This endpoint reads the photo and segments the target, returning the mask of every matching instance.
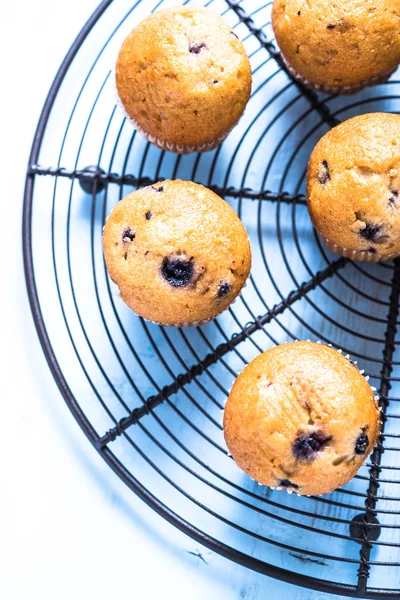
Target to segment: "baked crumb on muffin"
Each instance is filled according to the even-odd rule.
[[[397,67],[400,61],[400,12],[398,3],[394,0],[376,0],[372,3],[361,0],[339,0],[333,3],[326,0],[314,0],[308,3],[301,0],[274,0],[272,12],[272,22],[276,40],[284,58],[294,76],[315,89],[327,92],[352,93],[368,85],[372,85],[386,80]]]
[[[103,248],[107,269],[111,278],[118,286],[122,299],[135,313],[149,320],[160,324],[182,326],[206,322],[224,311],[238,296],[248,277],[251,265],[251,252],[249,240],[245,229],[239,218],[229,204],[213,192],[202,186],[188,181],[175,180],[161,182],[134,192],[119,202],[108,217],[103,234]]]
[[[327,493],[345,484],[354,476],[376,443],[380,432],[380,412],[372,389],[363,376],[349,360],[336,350],[322,344],[310,342],[293,342],[272,348],[260,355],[249,364],[235,381],[224,411],[224,435],[229,450],[238,466],[252,478],[263,485],[293,491],[301,495],[318,495]]]
[[[309,212],[313,223],[329,248],[350,258],[377,262],[394,258],[400,251],[400,115],[385,113],[371,113],[352,118],[335,127],[321,138],[312,152],[307,173],[307,200]]]
[[[220,15],[208,9],[180,6],[157,11],[149,16],[130,33],[122,45],[116,64],[116,84],[118,96],[127,115],[148,138],[159,147],[182,153],[211,150],[221,143],[240,118],[250,97],[252,78],[249,60],[242,43]]]

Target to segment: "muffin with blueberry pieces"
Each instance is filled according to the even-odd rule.
[[[337,126],[322,137],[312,152],[307,173],[307,202],[310,216],[315,227],[330,250],[355,260],[360,260],[376,262],[389,260],[399,255],[400,251],[400,115],[385,113],[373,113],[354,117]]]
[[[126,197],[115,206],[105,224],[103,236],[103,249],[108,272],[112,280],[117,284],[123,301],[139,316],[159,324],[181,326],[202,324],[214,318],[228,308],[241,291],[249,275],[251,264],[251,252],[249,240],[244,226],[230,205],[216,194],[201,185],[186,181],[175,180],[161,182],[134,192]]]
[[[365,87],[386,81],[400,63],[400,12],[397,0],[338,0],[332,3],[325,0],[315,0],[308,2],[301,0],[274,0],[272,12],[272,23],[277,43],[292,76],[312,88],[327,93],[353,93]]]
[[[224,435],[229,450],[238,466],[252,478],[263,485],[295,492],[300,495],[321,495],[334,490],[352,479],[377,442],[380,431],[380,411],[372,389],[365,378],[350,361],[339,352],[320,343],[304,342],[293,342],[272,348],[260,355],[247,366],[237,379],[228,398],[224,413]]]
[[[122,45],[116,64],[116,83],[117,93],[124,112],[137,129],[160,148],[184,154],[193,151],[202,152],[212,150],[222,142],[241,117],[250,97],[252,78],[249,60],[242,43],[236,34],[220,15],[210,10],[198,7],[178,6],[156,11],[134,28]]]

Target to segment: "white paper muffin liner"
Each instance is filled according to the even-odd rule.
[[[191,327],[199,327],[204,325],[212,321],[219,316],[220,313],[214,317],[209,318],[209,319],[190,322],[180,323],[170,324],[172,323],[165,323],[148,319],[144,317],[140,317],[147,321],[147,322],[155,324],[159,326],[170,327],[184,328]]]
[[[395,71],[397,67],[394,68],[384,73],[372,77],[359,83],[359,84],[343,86],[330,86],[323,84],[313,83],[302,76],[291,66],[282,53],[282,58],[287,69],[295,80],[316,91],[328,94],[337,94],[348,95],[356,93],[367,87],[373,86],[382,83],[386,82]]]
[[[337,254],[340,254],[352,260],[377,263],[387,261],[395,258],[400,256],[400,251],[394,252],[390,254],[382,255],[378,253],[372,253],[368,251],[359,251],[343,247],[340,246],[320,234],[320,238],[329,250]]]
[[[230,132],[230,130],[216,140],[199,145],[188,145],[171,143],[149,134],[133,119],[127,114],[125,109],[123,108],[123,111],[127,119],[138,132],[154,145],[161,149],[182,155],[194,152],[202,153],[211,151],[218,147],[226,138]],[[122,102],[119,102],[120,107],[123,107]]]
[[[276,487],[263,484],[254,479],[239,467],[238,468],[243,472],[253,481],[260,486],[274,490],[287,492],[289,495],[294,494],[301,497],[310,497],[310,495],[305,494],[301,494],[293,488],[292,489],[279,486]],[[352,363],[367,382],[373,393],[375,402],[378,403],[379,397],[376,393],[377,389],[369,384],[370,375],[365,375],[365,371],[359,368],[357,361],[352,361],[349,354],[345,354],[344,357]],[[334,492],[340,488],[336,488],[322,494],[314,494],[313,496],[319,497],[320,496],[325,496]],[[333,348],[332,344],[327,344],[318,340],[314,343],[327,345],[329,347]],[[373,447],[370,453],[365,458],[362,464],[366,462],[368,458],[373,451]],[[343,354],[342,349],[334,348],[338,353]],[[227,450],[227,456],[233,458],[231,453]],[[229,392],[230,393],[236,380],[234,380],[230,389]],[[378,406],[379,414],[381,414],[382,408]],[[284,342],[281,344],[291,343],[293,340]],[[224,408],[221,412],[223,421]],[[382,422],[380,419],[380,431],[382,427]],[[303,341],[312,342],[308,339]],[[294,341],[300,341],[299,339]],[[226,403],[228,398],[227,398],[225,402]]]

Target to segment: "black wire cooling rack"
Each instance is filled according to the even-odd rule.
[[[331,127],[352,115],[379,110],[395,112],[399,109],[399,82],[395,79],[351,97],[321,96],[292,80],[273,41],[269,3],[253,0],[212,0],[186,3],[208,6],[220,12],[242,38],[251,60],[254,79],[253,93],[245,116],[222,146],[212,153],[181,157],[155,149],[137,134],[116,107],[112,81],[112,65],[121,43],[131,28],[151,11],[172,4],[167,1],[104,0],[88,21],[63,61],[44,106],[33,143],[26,181],[23,221],[23,243],[27,287],[38,334],[52,373],[76,420],[107,463],[132,490],[172,524],[212,550],[251,569],[293,583],[321,591],[366,598],[400,597],[399,506],[400,397],[396,334],[399,307],[400,262],[374,265],[352,262],[327,252],[310,225],[303,194],[306,164],[315,142]],[[384,433],[370,458],[352,482],[328,496],[304,498],[260,487],[236,468],[223,443],[221,411],[233,380],[252,358],[272,345],[297,338],[319,340],[341,348],[367,370],[380,395]],[[182,330],[154,326],[134,316],[122,303],[106,274],[101,249],[101,230],[112,205],[133,189],[165,178],[193,179],[209,187],[228,200],[240,215],[252,240],[254,262],[251,278],[242,296],[225,314],[203,328]]]

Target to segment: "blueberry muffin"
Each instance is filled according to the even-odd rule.
[[[224,20],[215,12],[201,8],[180,6],[157,11],[149,16],[131,32],[122,45],[116,64],[116,85],[119,98],[126,115],[149,140],[161,148],[181,153],[211,150],[221,143],[240,118],[250,97],[252,78],[249,60],[242,43]]]
[[[301,0],[274,0],[272,14],[272,22],[276,40],[292,75],[314,89],[329,93],[352,93],[364,87],[385,81],[397,67],[400,61],[400,8],[397,0],[375,0],[374,2],[362,0],[341,0],[333,3],[326,0],[315,0],[308,2]]]
[[[353,259],[377,262],[393,258],[400,253],[400,115],[384,113],[373,113],[356,117],[346,121],[329,131],[318,143],[312,153],[307,171],[307,199],[309,212],[314,226],[318,230],[329,249]]]
[[[229,450],[238,466],[259,483],[274,488],[285,489],[301,495],[319,495],[327,493],[345,484],[354,476],[376,443],[380,429],[380,412],[372,390],[366,380],[353,364],[339,352],[321,344],[309,342],[294,342],[275,347],[260,355],[248,365],[235,382],[227,402],[224,414],[224,435]]]
[[[226,309],[238,296],[248,277],[251,265],[251,251],[248,237],[241,221],[228,203],[205,187],[190,182],[176,180],[162,182],[133,192],[116,205],[106,223],[103,235],[103,248],[107,269],[111,278],[118,286],[122,299],[136,314],[159,324],[180,326],[201,324],[215,317]]]

